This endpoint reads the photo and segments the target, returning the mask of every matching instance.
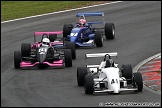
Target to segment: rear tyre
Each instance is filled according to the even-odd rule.
[[[84,78],[86,74],[87,76],[87,69],[84,67],[78,67],[77,70],[77,80],[78,86],[84,86]]]
[[[143,81],[142,76],[140,72],[136,72],[138,73],[133,73],[134,75],[134,81],[137,86],[138,90],[137,91],[141,92],[143,89]]]
[[[70,49],[72,54],[72,59],[76,59],[76,50],[75,43],[73,42],[67,42],[66,45],[66,49]]]
[[[73,27],[73,25],[71,24],[64,24],[63,29],[63,37],[66,38],[67,38],[67,35],[70,35],[71,31]]]
[[[106,39],[114,39],[115,37],[115,25],[112,23],[106,23],[105,26],[105,35]]]
[[[64,53],[65,59],[65,66],[68,67],[72,67],[72,59],[71,50],[69,49],[65,49]]]
[[[86,75],[84,79],[85,84],[84,85],[84,89],[86,94],[93,94],[94,90],[94,86],[93,88],[94,84],[93,76],[91,75]]]
[[[49,37],[50,42],[54,42],[57,38],[57,34],[50,34]]]
[[[95,39],[94,40],[97,47],[102,47],[103,46],[103,42],[102,31],[96,31],[95,34]]]
[[[126,65],[122,65],[121,69],[122,67],[122,76],[126,78],[127,79],[131,79],[129,80],[128,80],[128,84],[132,83],[132,72],[133,74],[132,70],[132,66],[130,64]]]
[[[24,57],[30,57],[31,47],[30,43],[22,43],[21,46],[21,56]]]
[[[16,68],[20,68],[21,58],[21,52],[19,51],[14,51],[14,67]]]

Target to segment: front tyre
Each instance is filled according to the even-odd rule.
[[[15,51],[14,54],[14,67],[16,68],[20,68],[21,58],[21,52],[19,51]]]
[[[93,88],[94,84],[93,76],[91,75],[86,75],[84,79],[85,84],[84,85],[84,89],[86,94],[93,94],[94,90],[94,86]]]
[[[73,25],[71,24],[64,24],[63,29],[63,37],[66,38],[67,38],[67,35],[70,35],[71,31],[73,27]]]
[[[70,49],[66,49],[64,50],[64,54],[65,66],[68,67],[72,67],[72,59],[71,50]]]
[[[134,75],[134,81],[137,87],[139,92],[141,92],[143,89],[143,81],[142,76],[140,72],[136,72],[138,73],[133,73]]]

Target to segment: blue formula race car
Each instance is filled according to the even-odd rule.
[[[63,37],[66,41],[70,42],[74,42],[76,46],[77,47],[94,46],[96,45],[96,47],[102,47],[103,45],[103,37],[105,34],[106,39],[114,39],[115,37],[115,27],[114,23],[105,23],[104,18],[104,13],[102,12],[87,12],[85,13],[76,13],[76,17],[79,17],[79,21],[73,26],[73,24],[64,24],[63,29]],[[96,18],[100,17],[102,17],[102,21],[97,21],[100,20]],[[86,19],[90,18],[89,19],[89,20]],[[90,21],[92,22],[87,22]]]

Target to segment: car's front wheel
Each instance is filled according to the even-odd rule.
[[[64,50],[64,54],[65,66],[68,67],[72,67],[72,59],[71,50],[70,49],[66,49]]]
[[[71,31],[73,27],[73,25],[71,24],[64,24],[63,29],[63,37],[66,38],[67,38],[67,35],[70,35]]]
[[[85,84],[84,85],[84,89],[86,94],[93,94],[94,90],[94,84],[93,75],[89,75],[91,74],[87,75],[86,75],[84,79]]]
[[[16,68],[20,68],[21,58],[21,52],[19,51],[14,51],[14,67]]]
[[[138,73],[133,73],[134,75],[134,82],[132,83],[135,83],[138,89],[137,91],[141,92],[143,89],[143,81],[142,76],[140,72],[136,72]]]

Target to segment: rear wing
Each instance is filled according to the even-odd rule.
[[[47,36],[52,35],[58,35],[63,34],[63,31],[55,31],[53,32],[34,32],[34,42],[36,42],[36,36],[49,35]]]
[[[36,35],[38,36],[42,35],[41,36],[44,34],[50,35],[51,34],[63,34],[63,31],[57,31],[53,32],[34,32],[35,37]]]
[[[119,56],[118,55],[118,53],[117,52],[113,52],[111,53],[97,53],[89,54],[85,54],[85,58],[87,61],[88,58],[101,57],[105,57],[106,54],[107,56],[107,54],[112,57],[114,56],[115,57]],[[101,65],[88,65],[86,60],[86,67],[89,68],[97,68]],[[101,63],[102,63],[102,62],[101,61]],[[116,63],[116,65],[117,65],[117,64]]]
[[[104,13],[102,12],[86,12],[84,13],[76,13],[76,17],[87,16],[85,17],[90,16],[104,16]]]
[[[104,22],[100,21],[102,22],[86,22],[89,24],[104,24]]]
[[[89,54],[85,54],[85,59],[92,57],[103,57],[107,54],[109,54],[111,56],[117,56],[118,55],[117,52],[112,52],[114,53],[99,53]]]
[[[82,17],[86,18],[84,17],[97,16],[102,16],[103,18],[102,20],[103,20],[103,21],[96,21],[90,22],[89,21],[86,23],[91,24],[104,24],[104,19],[104,12],[87,12],[83,13],[76,13],[76,17]]]

